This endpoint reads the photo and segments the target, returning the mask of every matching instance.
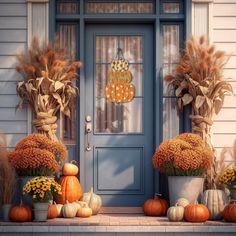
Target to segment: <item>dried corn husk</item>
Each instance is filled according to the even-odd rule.
[[[191,103],[192,105],[192,115],[190,116],[192,120],[192,130],[194,133],[199,134],[208,145],[213,149],[214,149],[211,142],[211,127],[213,123],[212,119],[214,115],[219,113],[223,105],[225,94],[233,92],[232,86],[227,81],[223,79],[223,68],[229,58],[223,51],[216,51],[214,46],[211,46],[206,38],[203,35],[198,41],[192,37],[187,40],[185,50],[180,62],[175,68],[173,75],[166,76],[166,80],[170,81],[169,86],[174,87],[177,100],[177,104],[180,111],[185,106]],[[213,164],[212,170],[209,171],[207,179],[208,179],[208,185],[213,185],[216,178],[216,159]]]
[[[38,39],[34,36],[30,47],[28,50],[17,57],[18,61],[17,71],[23,75],[24,80],[18,82],[16,90],[21,99],[17,106],[18,108],[22,108],[26,104],[30,106],[34,113],[36,118],[32,122],[40,133],[45,134],[53,140],[56,139],[56,133],[57,125],[56,123],[58,110],[70,118],[70,109],[73,99],[77,95],[78,89],[73,81],[77,76],[77,69],[80,65],[79,61],[72,62],[66,55],[64,49],[59,46],[58,38],[54,43],[48,44],[40,44]]]

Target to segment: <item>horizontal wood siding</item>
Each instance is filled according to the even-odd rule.
[[[16,83],[21,77],[15,70],[16,58],[15,56],[25,49],[27,44],[27,13],[26,0],[10,0],[6,1],[2,0],[0,2],[0,131],[6,134],[8,145],[10,147],[14,147],[19,140],[27,134],[27,110],[16,110],[15,106],[19,102],[19,98],[16,94]]]
[[[234,94],[231,96],[226,96],[224,106],[218,115],[214,117],[214,122],[212,130],[212,139],[214,146],[216,149],[218,158],[224,154],[226,162],[233,162],[232,155],[230,155],[230,149],[232,152],[232,148],[236,139],[236,0],[214,0],[213,11],[212,34],[211,38],[217,49],[226,51],[228,55],[231,55],[231,57],[224,69],[224,76],[231,79],[229,80],[234,90]],[[228,150],[225,155],[225,149]]]

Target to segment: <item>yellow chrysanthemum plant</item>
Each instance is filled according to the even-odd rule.
[[[191,133],[184,133],[171,138],[164,141],[158,146],[152,158],[153,166],[158,169],[162,172],[169,176],[204,176],[207,170],[211,167],[214,155],[213,151],[211,149],[203,140],[199,135]]]
[[[36,177],[30,180],[24,185],[23,190],[23,194],[28,194],[32,196],[33,203],[34,202],[48,202],[52,200],[58,193],[60,196],[61,192],[61,185],[57,183],[54,179],[43,176],[38,176],[40,177]]]
[[[15,169],[19,177],[20,176],[52,176],[56,174],[60,169],[60,165],[66,158],[67,152],[66,148],[64,144],[58,141],[53,141],[48,138],[42,134],[35,133],[27,136],[17,143],[15,150],[8,153],[9,161]]]
[[[219,182],[223,184],[229,189],[236,189],[236,165],[232,166],[231,166],[225,169],[223,172],[219,177]]]

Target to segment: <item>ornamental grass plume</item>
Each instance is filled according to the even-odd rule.
[[[205,174],[207,170],[211,167],[213,159],[214,154],[208,145],[204,143],[202,139],[199,135],[191,133],[184,133],[174,137],[174,138],[163,141],[156,150],[152,158],[154,168],[158,168],[161,172],[165,173],[169,176],[201,176]]]
[[[191,120],[192,118],[193,133],[198,133],[211,148],[211,143],[210,130],[213,123],[212,116],[219,113],[223,105],[224,101],[225,95],[233,92],[232,86],[224,78],[223,73],[223,69],[229,58],[225,52],[216,50],[214,45],[209,45],[209,41],[205,36],[201,36],[198,42],[193,36],[186,41],[186,46],[182,57],[179,64],[176,65],[172,75],[168,75],[164,78],[170,82],[170,87],[174,88],[177,99],[178,108],[181,110],[185,105],[192,104],[192,113]]]
[[[79,61],[72,61],[66,52],[65,48],[61,48],[58,38],[53,42],[48,44],[44,43],[40,43],[38,38],[34,37],[28,50],[17,56],[18,63],[16,70],[25,78],[17,83],[17,93],[21,98],[21,100],[16,107],[21,108],[25,105],[29,105],[33,111],[36,117],[32,122],[36,127],[38,132],[46,135],[53,140],[57,140],[56,134],[57,124],[56,125],[57,115],[59,111],[69,117],[70,117],[70,110],[77,93],[78,89],[73,81],[78,76],[77,71],[81,64]]]
[[[27,136],[17,143],[15,150],[11,152],[9,152],[8,156],[10,163],[15,167],[16,171],[19,176],[51,176],[58,172],[60,164],[66,159],[67,151],[65,145],[59,141],[53,141],[41,134],[36,133]]]
[[[0,204],[11,204],[14,196],[16,185],[16,175],[15,170],[12,166],[8,160],[7,155],[6,144],[6,140],[4,135],[2,133],[0,136]]]

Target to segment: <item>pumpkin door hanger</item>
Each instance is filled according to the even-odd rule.
[[[108,73],[108,83],[106,87],[105,94],[108,101],[116,103],[121,103],[130,102],[134,97],[135,93],[135,89],[134,84],[130,83],[132,79],[132,74],[129,70],[129,64],[128,60],[124,59],[122,49],[118,47],[116,58],[112,60],[111,64],[111,68],[109,72]]]

